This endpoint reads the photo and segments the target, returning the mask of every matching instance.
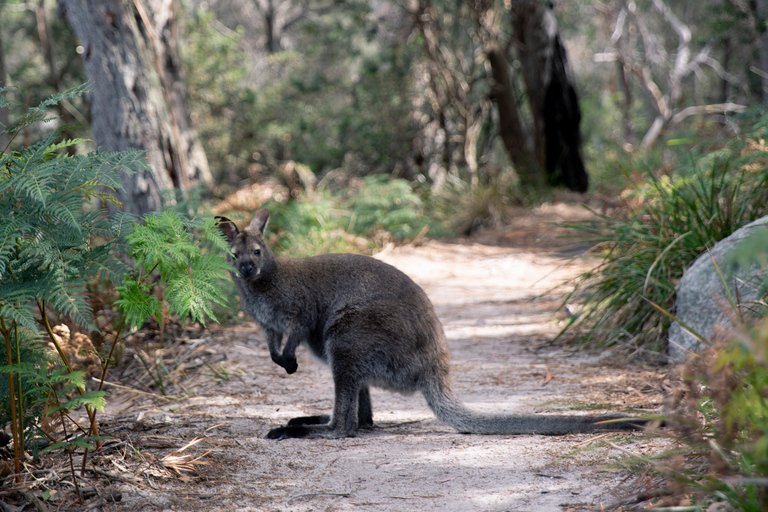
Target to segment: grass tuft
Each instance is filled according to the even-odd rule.
[[[672,320],[660,310],[673,312],[677,284],[687,267],[701,254],[740,227],[768,213],[768,166],[754,165],[768,156],[765,148],[751,140],[735,142],[725,149],[699,155],[690,152],[677,171],[662,175],[646,170],[644,181],[624,195],[629,206],[624,215],[614,218],[595,213],[595,220],[567,224],[578,233],[579,241],[592,244],[602,261],[597,267],[579,278],[567,300],[581,302],[582,311],[567,328],[578,327],[585,329],[585,340],[601,345],[625,345],[629,347],[659,351],[666,350],[666,334]]]

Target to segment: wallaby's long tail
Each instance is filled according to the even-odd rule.
[[[477,413],[466,408],[462,402],[449,391],[430,389],[423,392],[428,404],[439,419],[463,433],[514,435],[529,434],[558,435],[599,431],[641,430],[646,421],[621,415],[582,416],[566,415],[492,415]],[[609,423],[598,423],[609,420]]]

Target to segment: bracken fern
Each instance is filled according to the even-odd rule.
[[[96,411],[104,406],[103,392],[86,392],[82,376],[72,368],[52,331],[48,316],[52,311],[87,329],[95,329],[86,286],[95,278],[119,282],[126,270],[125,264],[114,253],[123,241],[126,219],[122,213],[105,214],[102,210],[83,208],[97,199],[120,206],[111,193],[121,188],[120,171],[131,173],[147,167],[141,151],[110,152],[98,150],[87,155],[68,156],[60,150],[79,144],[79,140],[61,140],[61,130],[53,129],[38,143],[12,151],[3,147],[0,156],[0,263],[0,330],[4,343],[0,347],[5,365],[0,370],[8,376],[7,392],[2,395],[3,416],[11,418],[17,474],[25,443],[25,433],[33,435],[40,426],[38,422],[44,410],[65,412],[84,405],[92,421],[91,434],[98,434],[93,420]],[[20,120],[3,132],[12,134],[11,142],[21,130],[33,123],[51,121],[46,117],[48,107],[86,91],[85,85],[57,94],[27,111]],[[49,364],[54,363],[42,350],[40,325],[50,341],[57,348],[64,368],[50,373]],[[77,390],[78,396],[61,402],[56,397],[63,387]],[[10,106],[9,102],[1,95],[0,106]]]

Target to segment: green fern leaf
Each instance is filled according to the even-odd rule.
[[[47,147],[45,151],[45,155],[49,155],[61,149],[72,147],[87,142],[91,142],[91,139],[79,138],[73,139],[68,139],[56,144],[53,144]]]
[[[116,288],[121,297],[114,303],[119,306],[121,313],[126,317],[126,322],[129,326],[137,328],[141,327],[150,316],[154,316],[159,317],[162,313],[162,303],[151,293],[150,286],[134,279],[125,279],[122,285]]]

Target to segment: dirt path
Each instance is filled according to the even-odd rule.
[[[206,439],[189,451],[198,454],[218,446],[209,459],[218,466],[197,466],[205,477],[184,482],[160,477],[148,470],[141,476],[147,485],[121,484],[122,501],[105,510],[306,511],[524,511],[597,510],[619,496],[615,488],[627,475],[606,465],[623,458],[623,453],[607,445],[608,440],[638,454],[648,450],[650,443],[639,435],[503,436],[462,435],[435,420],[421,395],[407,397],[372,389],[376,428],[349,439],[268,441],[262,438],[269,429],[295,416],[330,412],[332,402],[332,383],[328,369],[300,349],[298,373],[290,376],[270,361],[264,339],[252,323],[241,327],[215,330],[209,338],[190,342],[190,351],[208,362],[227,357],[180,382],[192,397],[166,402],[136,398],[112,405],[113,421],[104,423],[106,431],[128,421],[144,440],[155,439],[177,447],[200,435]],[[420,247],[399,248],[379,257],[405,271],[426,290],[442,319],[453,356],[456,393],[475,409],[496,412],[548,412],[565,409],[579,415],[598,404],[617,407],[654,405],[659,400],[657,371],[620,367],[609,354],[585,354],[548,344],[559,330],[554,296],[531,301],[532,297],[579,273],[580,265],[558,256],[544,243],[535,248],[503,247],[473,243],[453,244],[430,242]],[[155,451],[158,457],[173,451],[160,443]]]

